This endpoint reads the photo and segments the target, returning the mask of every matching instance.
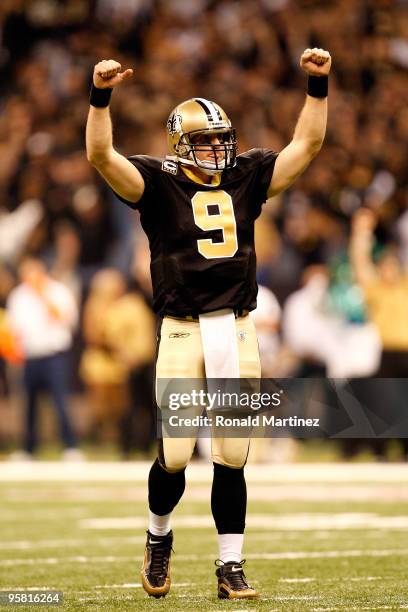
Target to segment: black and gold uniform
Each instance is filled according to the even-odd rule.
[[[257,290],[254,239],[254,224],[266,199],[278,154],[266,149],[253,149],[237,157],[235,131],[222,108],[210,101],[197,98],[182,103],[172,112],[167,123],[169,156],[165,160],[139,155],[128,158],[142,175],[146,188],[137,204],[122,200],[140,212],[142,226],[150,242],[154,310],[161,318],[158,333],[158,348],[156,364],[156,398],[163,417],[162,391],[170,380],[183,379],[183,390],[195,389],[198,381],[221,376],[218,361],[210,362],[215,352],[230,369],[229,378],[259,379],[261,375],[259,352],[255,327],[248,312],[256,307]],[[238,437],[220,436],[211,425],[211,454],[214,467],[211,508],[217,530],[223,540],[228,539],[238,551],[245,525],[246,493],[244,470],[250,445],[249,430]],[[166,435],[159,416],[159,453],[149,473],[149,509],[152,517],[162,524],[180,500],[185,486],[184,471],[193,453],[199,429],[197,425],[176,436]],[[141,574],[144,589],[155,598],[165,596],[170,587],[170,557],[172,542],[172,531],[159,538],[157,531],[153,535],[150,526]],[[219,597],[232,599],[255,598],[260,594],[247,583],[240,563],[233,563],[231,583],[225,571],[217,570]],[[189,417],[201,416],[203,406],[191,404],[188,413]],[[211,183],[200,182],[192,166],[211,177]],[[214,332],[214,323],[223,319],[224,328],[220,334]],[[213,150],[213,158],[198,155]],[[235,312],[234,320],[229,309]]]
[[[143,176],[146,188],[142,197],[136,204],[121,199],[131,207],[140,211],[142,226],[149,239],[151,254],[151,271],[154,301],[154,310],[162,316],[167,315],[178,317],[200,314],[226,308],[237,310],[253,310],[256,306],[257,285],[256,280],[256,259],[254,247],[254,222],[261,212],[262,205],[266,200],[277,154],[267,149],[253,149],[236,157],[236,165],[213,177],[211,184],[200,184],[188,177],[189,170],[181,168],[177,163],[148,156],[138,155],[129,158]]]
[[[239,389],[254,388],[251,382],[254,378],[257,390],[261,372],[255,325],[247,312],[256,308],[257,287],[254,225],[264,203],[272,180],[277,154],[269,149],[253,149],[238,156],[235,130],[224,110],[214,101],[196,97],[180,103],[172,110],[166,123],[168,156],[163,160],[148,156],[139,155],[128,158],[140,174],[122,160],[118,172],[125,168],[123,180],[107,182],[122,186],[122,193],[143,193],[137,202],[122,201],[140,212],[142,226],[150,242],[154,310],[160,317],[156,366],[156,397],[158,408],[159,453],[150,470],[148,482],[149,526],[141,575],[143,588],[151,596],[158,598],[167,595],[171,585],[170,562],[173,538],[170,522],[172,512],[182,497],[185,487],[185,469],[193,453],[200,424],[194,417],[201,416],[203,405],[193,399],[199,379],[199,388],[213,388],[221,378],[239,383]],[[247,498],[244,470],[250,443],[251,427],[245,427],[239,437],[232,436],[224,430],[216,431],[217,418],[209,423],[214,474],[211,495],[211,508],[218,535],[220,557],[217,563],[218,597],[230,599],[256,599],[260,593],[247,582],[243,569],[242,550]],[[165,418],[172,409],[165,394],[181,381],[183,390],[179,414],[187,429],[179,435],[165,435]],[[106,106],[111,93],[94,89],[91,93],[91,105]],[[327,96],[327,78],[309,88],[310,96]],[[98,68],[105,77],[121,69],[117,63],[104,62]],[[227,396],[224,405],[218,409],[233,409]],[[198,181],[205,174],[210,182]],[[187,407],[189,420],[183,419]]]

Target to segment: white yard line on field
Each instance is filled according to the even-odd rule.
[[[343,581],[352,582],[365,582],[391,580],[395,580],[395,577],[369,576],[361,576],[359,577],[349,577],[330,579],[325,579],[324,582],[326,583]],[[282,577],[277,581],[287,583],[307,583],[314,582],[319,579],[314,577],[294,578],[286,578]]]
[[[271,599],[273,599],[277,601],[284,601],[299,600],[303,601],[312,600],[316,600],[323,599],[323,596],[303,595],[304,596],[298,595],[288,595],[286,596],[276,596]]]
[[[79,564],[94,563],[111,563],[123,561],[138,561],[140,557],[125,557],[111,556],[91,557],[80,555],[81,556],[59,557],[52,557],[36,559],[31,558],[23,559],[6,559],[0,560],[0,566],[9,567],[23,565],[55,565],[63,563],[67,563],[71,564],[75,563]]]
[[[273,561],[288,560],[295,560],[329,558],[374,557],[405,556],[408,555],[408,549],[385,549],[381,550],[355,550],[333,551],[315,551],[311,552],[303,551],[299,551],[276,553],[250,553],[245,555],[248,560],[269,560]],[[142,561],[143,556],[89,556],[82,555],[78,556],[61,557],[14,559],[4,559],[0,560],[0,567],[10,567],[22,565],[53,565],[65,563],[71,564],[104,563],[138,562]],[[214,560],[213,555],[178,555],[174,557],[173,563],[192,561],[209,560]]]
[[[95,547],[102,546],[110,546],[119,544],[134,545],[144,544],[146,536],[117,535],[119,536],[95,537],[75,539],[71,538],[50,540],[12,540],[8,541],[4,540],[0,542],[0,551],[15,550],[33,550],[59,548],[72,548],[79,547],[83,548],[89,546]],[[282,536],[281,532],[277,531],[266,534],[264,533],[251,533],[251,541],[273,542],[281,540]],[[332,532],[314,532],[313,530],[312,534],[315,539],[322,539],[326,540],[333,537]],[[285,541],[296,541],[300,538],[297,531],[292,533],[285,533]],[[373,537],[369,532],[368,537]],[[361,539],[362,534],[358,535]]]
[[[274,482],[267,485],[248,481],[248,497],[253,501],[309,501],[324,502],[328,500],[332,501],[361,501],[365,502],[376,501],[384,503],[393,503],[397,501],[408,501],[408,487],[403,485],[389,484],[383,482],[367,484],[351,485],[341,485],[335,482],[323,484],[311,483],[291,483],[285,484]],[[108,483],[104,486],[94,483],[87,487],[72,486],[67,482],[63,488],[58,487],[58,502],[70,501],[77,502],[110,502],[117,497],[119,492],[122,501],[137,502],[147,497],[147,484],[119,483],[112,485]],[[211,482],[198,484],[191,483],[186,489],[183,500],[188,501],[208,501],[210,494]],[[56,488],[48,483],[30,491],[30,502],[42,502],[55,501],[56,493]],[[19,486],[8,488],[1,493],[4,501],[16,503],[24,503],[27,498],[26,487]]]
[[[41,508],[37,508],[32,513],[23,503],[21,507],[10,510],[0,509],[0,523],[8,522],[15,523],[19,522],[26,523],[26,522],[33,523],[37,523],[49,519],[50,521],[55,520],[58,515],[55,509],[51,510]],[[70,518],[77,519],[88,515],[89,513],[88,509],[84,508],[68,508],[64,507],[63,512],[66,519]]]
[[[279,578],[279,582],[292,583],[307,583],[312,582],[316,580],[316,578]]]
[[[0,542],[0,551],[7,550],[36,550],[42,548],[61,548],[74,547],[78,546],[82,548],[88,544],[86,540],[82,539],[68,539],[52,540],[34,540],[30,541],[26,540],[18,541],[4,541]],[[111,537],[92,539],[91,546],[109,546],[122,543],[137,544],[135,545],[142,544],[146,541],[146,536],[115,536]]]
[[[376,550],[355,550],[333,551],[292,552],[272,553],[248,554],[244,555],[249,559],[278,560],[316,559],[323,558],[337,558],[360,557],[385,557],[397,555],[408,556],[408,549],[384,549]]]
[[[322,463],[310,464],[301,464],[250,464],[246,466],[246,473],[249,482],[273,482],[285,484],[296,482],[302,483],[317,482],[341,482],[348,484],[356,482],[375,483],[408,483],[408,463],[381,464],[377,463]],[[63,481],[128,482],[146,481],[151,467],[151,462],[86,462],[75,464],[59,462],[39,462],[25,463],[1,462],[0,482],[45,481],[65,482]],[[187,479],[198,482],[210,482],[212,478],[212,465],[208,462],[192,462],[187,469]]]
[[[284,515],[258,514],[249,514],[246,521],[247,527],[255,529],[263,529],[279,531],[310,530],[341,530],[358,529],[362,530],[371,529],[408,529],[408,516],[383,516],[372,513],[339,513],[335,514],[315,513],[297,513]],[[79,521],[80,528],[94,530],[133,530],[146,528],[146,517],[128,517],[86,518]],[[213,519],[208,515],[185,515],[172,518],[172,525],[177,528],[194,529],[204,529],[213,527]]]
[[[24,586],[14,586],[10,587],[0,587],[0,592],[17,591],[46,591],[55,590],[55,588],[54,587],[46,586],[33,586],[27,587],[26,585]]]
[[[378,576],[365,576],[363,577],[356,577],[348,578],[346,579],[353,582],[368,581],[373,581],[380,580],[384,580],[384,577]]]

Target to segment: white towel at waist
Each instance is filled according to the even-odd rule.
[[[204,314],[199,316],[199,322],[204,355],[206,378],[213,378],[236,379],[240,378],[239,359],[235,316],[233,310],[228,308]]]

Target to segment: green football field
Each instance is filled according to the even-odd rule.
[[[211,518],[209,502],[211,465],[194,464],[188,468],[186,493],[174,516],[175,550],[172,563],[172,589],[165,599],[155,600],[148,597],[141,587],[139,575],[145,537],[147,463],[89,463],[75,465],[41,462],[25,465],[2,462],[0,468],[0,591],[24,589],[64,591],[63,608],[37,605],[37,609],[76,611],[202,611],[269,611],[390,610],[408,609],[408,466],[403,464],[316,464],[247,466],[249,505],[244,555],[249,580],[261,589],[262,597],[257,601],[225,601],[217,599],[214,561],[217,556],[217,541]],[[18,605],[17,610],[35,610],[33,606]]]

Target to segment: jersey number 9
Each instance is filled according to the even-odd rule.
[[[209,192],[197,192],[192,199],[192,204],[194,219],[197,226],[204,231],[217,230],[221,230],[223,235],[223,242],[215,242],[211,239],[203,239],[197,240],[198,252],[207,259],[211,259],[227,257],[233,257],[238,249],[236,223],[231,196],[222,190]],[[218,213],[214,214],[209,214],[209,206],[218,206]]]

